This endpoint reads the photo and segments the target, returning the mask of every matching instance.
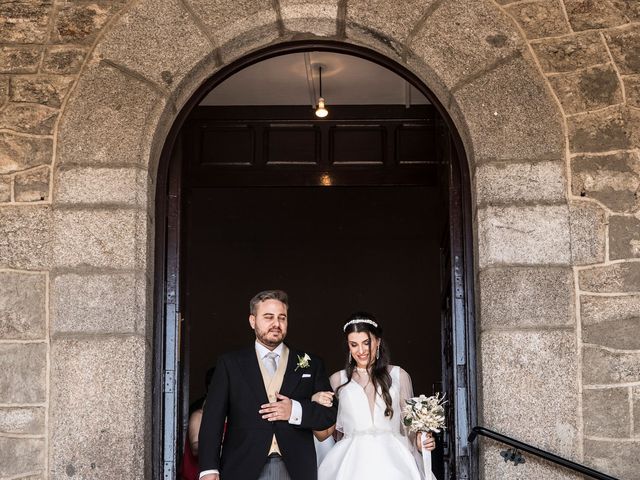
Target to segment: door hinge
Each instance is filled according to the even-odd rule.
[[[175,378],[175,374],[173,370],[165,370],[164,375],[164,392],[167,393],[173,393],[174,391]]]
[[[164,464],[164,474],[163,476],[164,480],[174,480],[175,478],[174,467],[174,463],[165,461]]]
[[[457,254],[454,258],[454,293],[456,299],[462,299],[464,296],[463,277],[463,273],[461,257]]]

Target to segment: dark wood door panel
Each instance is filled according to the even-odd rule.
[[[430,106],[411,107],[383,106],[376,108],[366,107],[339,107],[331,119],[318,119],[309,115],[309,109],[305,107],[245,107],[239,110],[245,115],[238,118],[239,112],[222,107],[200,107],[185,125],[185,157],[187,161],[187,182],[190,187],[243,185],[250,186],[406,185],[437,186],[438,168],[445,163],[441,146],[444,126]]]
[[[265,141],[265,163],[268,165],[297,165],[312,166],[320,163],[320,142],[321,134],[320,129],[313,125],[272,125],[264,131]]]
[[[351,125],[345,124],[333,126],[330,130],[330,156],[332,165],[337,167],[341,165],[367,165],[382,166],[388,163],[390,159],[386,158],[386,129],[381,121],[380,124],[364,125]]]
[[[256,162],[255,147],[255,129],[248,125],[206,125],[194,132],[194,138],[195,155],[192,159],[197,162],[194,166],[194,171],[210,169],[211,168],[244,165],[251,166]]]

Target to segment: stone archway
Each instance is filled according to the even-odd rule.
[[[50,303],[66,307],[66,316],[55,319],[51,345],[50,468],[52,477],[77,474],[118,478],[150,476],[150,406],[152,339],[152,281],[154,188],[161,148],[178,111],[208,76],[253,49],[294,39],[327,38],[368,47],[408,67],[427,85],[447,109],[465,145],[474,186],[474,208],[479,295],[481,415],[484,424],[570,457],[581,458],[578,382],[578,354],[574,320],[572,263],[588,263],[601,254],[597,249],[580,249],[575,239],[599,210],[586,208],[573,215],[566,195],[566,128],[561,111],[516,23],[493,1],[364,2],[178,1],[131,1],[107,23],[83,69],[63,113],[57,134],[53,199],[53,279]],[[78,290],[112,304],[109,314],[86,319],[74,306]],[[531,364],[532,375],[526,389],[507,375],[514,365],[509,356]],[[543,411],[542,399],[549,388],[562,397],[543,421],[527,415],[528,410]],[[486,478],[501,477],[493,446],[487,446],[483,466]],[[525,293],[536,287],[540,296],[554,291],[556,302],[536,309]],[[556,471],[541,464],[535,466],[546,479]],[[504,294],[517,283],[527,285],[506,299]]]
[[[473,250],[471,230],[471,210],[469,170],[466,161],[466,156],[457,132],[444,108],[421,81],[400,64],[367,48],[341,42],[316,38],[278,43],[245,54],[241,58],[226,65],[203,83],[180,111],[165,142],[157,177],[156,212],[155,305],[164,305],[162,311],[156,308],[155,323],[155,387],[164,382],[164,388],[157,388],[154,397],[154,467],[163,469],[162,476],[173,477],[174,464],[179,463],[180,455],[171,446],[180,444],[181,429],[176,424],[181,415],[177,405],[185,368],[174,352],[183,351],[186,340],[178,347],[178,341],[193,313],[184,296],[179,293],[184,284],[179,279],[189,275],[181,265],[184,245],[179,234],[181,221],[185,217],[183,199],[186,183],[179,180],[184,163],[178,145],[191,115],[203,96],[234,74],[253,64],[275,56],[309,51],[328,52],[355,56],[378,63],[411,83],[430,99],[447,125],[443,148],[450,164],[447,202],[456,212],[450,212],[446,260],[442,264],[455,265],[449,274],[452,279],[451,289],[456,290],[456,300],[447,299],[447,326],[442,325],[440,330],[449,332],[440,354],[448,359],[457,358],[456,369],[449,367],[442,374],[443,391],[452,396],[448,403],[451,416],[447,444],[443,450],[448,451],[445,469],[455,469],[458,478],[476,477],[477,455],[475,447],[467,440],[472,426],[477,424],[475,322],[473,315]]]

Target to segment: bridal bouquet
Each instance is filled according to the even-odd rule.
[[[414,433],[421,432],[422,442],[426,439],[427,432],[434,432],[439,433],[445,426],[444,397],[437,393],[436,395],[428,397],[423,395],[406,400],[406,405],[403,410],[403,422],[410,432]],[[422,449],[423,465],[427,478],[435,478],[431,472],[431,452]]]

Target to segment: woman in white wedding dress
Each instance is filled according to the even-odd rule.
[[[419,448],[425,448],[430,451],[435,448],[435,442],[431,436],[424,445],[420,445],[415,435],[408,435],[402,423],[402,410],[406,399],[413,397],[411,378],[401,367],[389,365],[388,355],[382,337],[382,328],[371,314],[357,313],[352,315],[344,326],[349,351],[346,369],[334,373],[329,379],[338,401],[338,413],[336,426],[316,435],[321,438],[332,434],[337,428],[339,440],[326,455],[318,469],[318,480],[357,480],[361,479],[410,480],[424,480],[424,474],[419,467]],[[333,398],[334,392],[320,392],[312,399],[328,406]]]

